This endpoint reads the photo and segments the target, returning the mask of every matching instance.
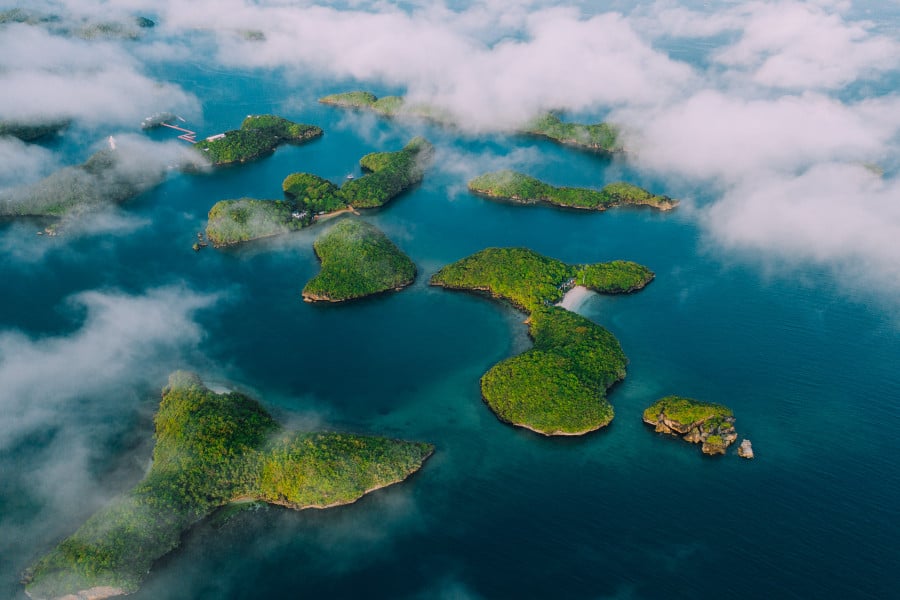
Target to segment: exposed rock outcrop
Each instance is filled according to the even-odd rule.
[[[740,457],[748,459],[754,459],[754,454],[750,440],[744,438],[738,448],[737,452]]]
[[[655,427],[655,432],[681,436],[690,443],[700,443],[702,452],[709,455],[725,454],[728,447],[737,440],[737,434],[734,427],[735,419],[730,409],[720,405],[674,396],[669,396],[658,401],[644,411],[643,418],[644,422]]]

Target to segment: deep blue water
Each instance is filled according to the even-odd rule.
[[[526,148],[524,169],[558,184],[598,186],[621,177],[676,196],[680,192],[621,165],[533,140],[500,137],[460,138],[445,131],[351,115],[315,104],[319,95],[347,88],[348,82],[313,82],[293,88],[281,72],[204,71],[198,63],[165,68],[165,78],[192,88],[203,100],[202,134],[235,127],[247,113],[273,112],[324,127],[326,136],[304,147],[283,147],[268,159],[209,175],[177,175],[124,207],[123,214],[148,222],[127,235],[101,234],[51,240],[35,237],[33,224],[1,223],[0,237],[41,258],[7,257],[0,265],[0,328],[37,338],[69,335],[80,328],[85,313],[65,303],[72,294],[97,289],[139,294],[167,284],[222,297],[196,316],[206,336],[201,346],[159,363],[155,386],[121,392],[114,410],[98,408],[110,399],[86,399],[72,426],[90,430],[109,411],[117,417],[96,439],[91,463],[97,487],[110,497],[134,483],[150,455],[151,416],[167,369],[189,368],[249,390],[280,418],[295,425],[385,434],[434,442],[438,451],[412,479],[340,509],[298,512],[266,508],[204,523],[186,536],[182,548],[159,563],[136,598],[445,597],[690,598],[727,594],[739,598],[886,598],[897,590],[900,530],[897,402],[900,397],[900,330],[890,312],[838,287],[832,276],[810,268],[770,276],[709,246],[687,211],[617,210],[592,214],[492,203],[464,193],[465,174],[492,158]],[[480,401],[478,379],[493,363],[528,346],[522,314],[486,299],[429,288],[426,280],[441,266],[485,247],[522,245],[573,263],[626,258],[648,265],[658,276],[646,290],[628,297],[592,297],[578,311],[615,332],[631,361],[627,379],[609,396],[617,413],[611,427],[580,439],[548,439],[501,424]],[[190,245],[215,200],[244,196],[279,197],[283,176],[302,169],[340,181],[370,151],[398,148],[419,132],[437,144],[439,163],[418,189],[362,217],[384,229],[419,265],[419,281],[403,292],[343,306],[313,306],[300,301],[300,290],[318,268],[311,246],[321,227],[224,251],[191,252]],[[0,524],[17,523],[18,536],[0,541],[0,596],[20,595],[18,573],[94,509],[77,503],[65,516],[49,511],[36,486],[25,470],[39,459],[51,433],[25,438],[3,460],[19,457],[22,471],[4,474],[0,495]],[[702,457],[697,447],[653,434],[639,419],[645,406],[671,392],[726,404],[735,409],[738,433],[753,440],[756,460]],[[81,141],[58,143],[72,164],[89,153]]]

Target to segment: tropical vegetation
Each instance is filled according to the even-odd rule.
[[[607,123],[585,124],[563,122],[556,114],[546,113],[527,123],[522,129],[522,133],[547,138],[558,143],[582,149],[605,154],[610,154],[623,151],[618,139],[619,131],[615,126]]]
[[[434,449],[429,444],[342,433],[293,433],[283,430],[259,403],[239,393],[216,394],[205,387],[196,375],[178,371],[171,376],[155,419],[156,429],[152,468],[137,486],[94,514],[75,532],[37,562],[27,575],[26,589],[31,597],[58,597],[105,585],[126,594],[137,590],[155,561],[178,546],[182,533],[215,510],[232,501],[246,499],[274,503],[296,509],[314,507],[321,508],[353,502],[369,491],[398,482],[418,470]]]
[[[550,305],[561,300],[567,287],[578,283],[600,293],[627,293],[641,289],[653,279],[654,273],[642,265],[628,261],[617,261],[584,265],[572,265],[544,256],[525,248],[488,248],[477,253],[446,266],[433,275],[431,284],[449,288],[484,292],[496,297],[507,300],[519,309],[530,312],[543,305]]]
[[[283,143],[301,144],[319,137],[324,133],[318,126],[296,123],[274,115],[252,115],[245,118],[241,125],[240,129],[228,131],[222,134],[198,142],[193,146],[200,152],[215,166],[251,161],[271,153]]]
[[[31,185],[0,192],[0,216],[27,216],[59,218],[76,216],[83,213],[126,201],[159,184],[165,178],[165,172],[155,167],[136,167],[132,156],[124,156],[125,150],[104,149],[95,153],[84,164],[64,168]]]
[[[644,205],[663,210],[674,208],[678,202],[666,196],[652,194],[643,188],[623,182],[612,183],[599,190],[569,187],[556,187],[524,174],[510,170],[503,170],[482,175],[469,181],[468,187],[473,193],[490,198],[499,198],[526,204],[534,204],[543,202],[562,207],[595,210],[604,210],[612,206],[629,205]]]
[[[398,290],[413,283],[416,273],[415,264],[376,227],[358,219],[342,220],[314,242],[314,249],[321,262],[321,272],[308,282],[303,291],[303,298],[308,301],[344,301],[392,290]]]
[[[653,279],[653,273],[645,267],[626,261],[581,265],[571,265],[524,248],[488,248],[440,269],[431,279],[432,285],[484,293],[507,301],[529,314],[529,333],[534,342],[534,348],[496,364],[481,379],[482,398],[501,420],[548,435],[577,435],[603,427],[613,419],[613,408],[606,398],[607,389],[624,377],[627,360],[617,340],[610,332],[579,315],[552,305],[562,299],[565,290],[578,283],[602,293],[626,293],[641,289]]]
[[[303,219],[294,209],[293,205],[284,201],[243,198],[235,200],[224,200],[216,203],[209,212],[206,233],[208,239],[216,247],[220,247],[297,230],[309,223],[308,214]]]

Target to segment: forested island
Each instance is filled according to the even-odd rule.
[[[542,202],[561,207],[599,211],[612,207],[626,205],[647,206],[661,210],[669,210],[677,206],[678,201],[662,195],[655,195],[640,187],[623,182],[610,183],[599,190],[570,187],[556,187],[519,172],[507,170],[483,174],[469,181],[468,189],[475,194],[492,199],[501,199],[524,204],[536,204]]]
[[[392,290],[400,290],[413,282],[416,275],[416,267],[412,260],[405,254],[382,232],[376,227],[358,219],[340,221],[314,242],[314,249],[321,262],[321,272],[306,284],[302,293],[303,299],[308,302],[322,301],[337,302],[359,298]]]
[[[59,598],[73,593],[96,599],[136,592],[156,560],[175,549],[185,531],[220,507],[237,500],[255,500],[295,509],[326,508],[354,502],[367,493],[403,480],[419,469],[433,451],[431,444],[341,433],[303,433],[284,431],[258,402],[238,393],[217,394],[207,389],[195,374],[178,371],[171,375],[155,419],[156,432],[152,468],[137,486],[94,514],[74,533],[36,563],[26,576],[26,592],[34,599]]]
[[[727,448],[738,438],[734,426],[735,419],[732,410],[722,405],[676,396],[668,396],[659,400],[645,410],[643,414],[643,421],[654,427],[656,432],[680,436],[690,443],[700,443],[702,452],[710,455],[725,454]]]
[[[193,146],[206,157],[213,166],[219,166],[250,161],[272,153],[279,146],[286,143],[301,144],[317,138],[323,134],[323,130],[317,126],[297,123],[275,115],[252,115],[245,118],[241,125],[240,129],[227,131],[198,142]]]
[[[516,133],[545,138],[564,145],[599,154],[610,155],[623,151],[619,138],[619,131],[615,126],[607,123],[585,124],[564,122],[556,114],[547,112],[515,128]],[[380,98],[368,91],[351,91],[326,96],[319,99],[321,103],[344,108],[370,111],[385,117],[409,116],[431,120],[446,125],[454,125],[454,117],[445,110],[426,104],[408,104],[403,96],[387,96]]]
[[[53,118],[44,120],[34,119],[26,119],[22,120],[10,119],[0,120],[0,136],[12,136],[26,142],[33,142],[59,134],[71,124],[71,120],[66,118]]]
[[[48,217],[57,219],[74,217],[88,212],[124,202],[161,183],[165,177],[165,170],[155,161],[144,162],[132,151],[126,148],[99,150],[83,164],[64,168],[34,184],[0,192],[0,216]]]
[[[402,115],[427,119],[446,124],[450,124],[452,120],[449,114],[435,107],[425,104],[408,104],[403,96],[385,96],[380,98],[367,91],[352,91],[334,94],[320,98],[319,102],[328,105],[345,108],[370,111],[385,117],[394,117]]]
[[[619,142],[619,130],[614,126],[607,123],[585,124],[564,122],[556,115],[552,113],[547,113],[527,123],[521,130],[523,134],[546,138],[561,144],[592,152],[609,155],[624,151]]]
[[[361,158],[360,165],[368,173],[362,177],[347,181],[340,187],[321,177],[308,173],[295,173],[286,177],[282,185],[286,201],[248,199],[224,200],[216,203],[209,212],[207,236],[214,246],[220,247],[288,232],[310,225],[321,217],[355,209],[380,207],[420,182],[433,153],[431,144],[423,138],[417,136],[399,151],[371,153]]]
[[[585,265],[570,265],[523,248],[489,248],[442,268],[432,277],[431,284],[451,289],[474,291],[507,301],[529,314],[529,333],[535,345],[532,349],[498,363],[481,378],[482,398],[501,420],[546,435],[580,435],[606,426],[613,418],[613,408],[606,398],[608,388],[624,377],[627,360],[616,338],[607,330],[576,314],[552,305],[561,300],[566,289],[577,283],[601,293],[627,293],[643,289],[653,278],[653,273],[645,267],[629,261],[617,261]]]

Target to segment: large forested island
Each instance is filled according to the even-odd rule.
[[[224,200],[216,203],[209,212],[207,236],[215,246],[220,247],[288,232],[310,225],[322,216],[358,208],[373,208],[382,206],[421,181],[432,154],[432,145],[423,138],[417,136],[399,151],[371,153],[360,159],[360,165],[368,173],[362,177],[345,182],[340,188],[330,181],[311,173],[295,173],[286,177],[282,184],[286,201],[248,199]]]
[[[738,438],[734,426],[735,419],[732,410],[719,404],[703,402],[689,398],[674,396],[667,396],[659,400],[645,410],[643,414],[644,422],[654,427],[656,432],[680,436],[688,442],[700,443],[703,454],[725,454],[727,447]]]
[[[35,564],[27,575],[26,592],[33,598],[56,598],[84,591],[84,597],[103,598],[136,591],[156,560],[176,548],[183,532],[218,508],[235,500],[255,500],[296,509],[325,508],[354,502],[368,492],[402,481],[418,469],[434,450],[430,444],[340,433],[301,433],[284,431],[257,402],[239,393],[216,394],[205,387],[196,375],[179,371],[171,376],[155,419],[156,429],[152,468],[142,482],[88,519],[80,528]]]
[[[315,125],[301,124],[273,115],[252,115],[245,118],[239,129],[225,132],[198,142],[194,146],[215,166],[251,161],[271,153],[279,146],[286,143],[301,144],[322,136],[323,130]]]
[[[554,113],[545,113],[517,127],[516,132],[521,134],[546,138],[561,144],[592,152],[609,155],[623,150],[619,141],[619,133],[616,127],[607,123],[585,124],[564,122]],[[386,96],[380,98],[368,91],[353,91],[334,94],[320,98],[319,103],[345,108],[370,111],[385,117],[410,116],[427,119],[447,125],[454,124],[454,117],[445,110],[425,104],[410,104],[401,96]]]
[[[376,227],[358,219],[342,220],[314,242],[314,249],[321,262],[321,272],[308,282],[302,291],[304,300],[310,302],[319,301],[338,302],[359,298],[392,290],[400,290],[413,282],[416,275],[416,267],[412,260]]]
[[[0,216],[23,216],[61,218],[72,217],[123,202],[161,183],[165,177],[165,171],[154,161],[143,161],[134,151],[127,148],[99,150],[83,164],[61,169],[35,184],[0,192]]]
[[[468,188],[471,192],[489,198],[502,199],[524,204],[536,204],[542,202],[561,207],[600,211],[612,207],[625,205],[648,206],[661,210],[669,210],[677,206],[678,201],[662,195],[655,195],[640,187],[623,182],[610,183],[599,190],[570,187],[556,187],[519,172],[507,170],[483,174],[469,181]]]
[[[584,265],[570,265],[523,248],[489,248],[441,269],[431,279],[431,284],[452,289],[481,292],[507,301],[529,314],[529,333],[535,343],[532,349],[498,363],[481,378],[482,398],[501,420],[547,435],[580,435],[607,425],[613,419],[613,408],[606,398],[608,388],[624,377],[627,360],[617,340],[610,332],[579,315],[551,305],[562,299],[565,290],[576,283],[602,293],[627,293],[643,289],[653,278],[653,273],[647,268],[632,262],[622,261]]]

